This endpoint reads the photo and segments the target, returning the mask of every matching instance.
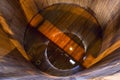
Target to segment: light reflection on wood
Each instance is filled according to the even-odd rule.
[[[117,41],[117,42],[112,45],[103,52],[96,58],[95,59],[90,55],[87,57],[83,64],[86,68],[89,68],[90,67],[105,57],[109,55],[114,51],[119,48],[120,48],[120,40]]]

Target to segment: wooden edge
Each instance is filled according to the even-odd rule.
[[[18,50],[23,56],[26,60],[30,61],[30,59],[27,55],[21,44],[16,40],[14,39],[10,39],[9,37],[9,39],[12,43]],[[2,26],[3,30],[7,33],[11,35],[15,35],[14,34],[7,23],[6,22],[4,17],[0,16],[0,23]]]
[[[14,45],[22,55],[26,60],[30,61],[32,59],[29,58],[21,44],[16,40],[14,39],[9,39]]]
[[[107,56],[117,49],[120,48],[120,40],[119,40],[111,46],[103,52],[96,58],[91,57],[91,55],[88,56],[83,63],[83,66],[87,68],[91,67],[92,66],[96,63],[103,59],[103,58]]]
[[[32,27],[35,27],[39,25],[40,22],[42,22],[43,18],[40,14],[38,14],[34,17],[33,18],[30,23],[31,28]]]
[[[0,15],[0,23],[2,27],[5,32],[11,35],[15,35],[14,34],[9,27],[4,18]]]

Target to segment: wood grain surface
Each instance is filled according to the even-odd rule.
[[[49,6],[57,3],[60,4],[70,4],[79,6],[84,8],[90,12],[91,14],[95,16],[99,23],[103,31],[103,40],[101,49],[100,53],[104,53],[105,55],[100,55],[103,59],[103,56],[105,57],[105,58],[90,68],[80,72],[74,75],[67,77],[54,77],[44,73],[40,73],[37,68],[37,70],[28,62],[21,56],[19,51],[15,49],[13,51],[13,49],[15,46],[8,40],[6,40],[3,30],[0,35],[0,57],[3,57],[1,58],[0,59],[0,79],[8,79],[13,80],[11,79],[28,80],[33,79],[37,80],[40,79],[45,80],[47,79],[52,80],[56,79],[63,80],[65,79],[66,80],[91,79],[106,79],[106,77],[108,77],[112,75],[116,77],[115,78],[119,77],[118,73],[120,73],[120,50],[119,46],[120,42],[119,43],[120,37],[120,23],[119,25],[120,17],[120,0],[94,0],[96,1],[90,0],[0,0],[0,15],[2,15],[5,19],[10,28],[13,32],[13,33],[10,31],[7,32],[15,35],[12,36],[19,41],[22,45],[25,29],[28,23],[33,17],[36,14],[40,11]],[[95,62],[101,59],[97,58],[96,58]],[[105,56],[108,54],[110,54],[106,57]],[[65,20],[65,18],[62,19]]]

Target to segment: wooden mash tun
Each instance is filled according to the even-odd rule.
[[[80,60],[83,59],[83,55],[85,54],[85,49],[77,44],[76,42],[71,39],[59,29],[49,21],[48,20],[44,20],[43,16],[39,13],[35,16],[34,16],[30,23],[30,26],[36,28],[37,26],[38,31],[41,33],[50,40],[54,43],[60,48],[65,51],[68,55],[72,57],[75,61],[80,62],[80,64],[86,68],[89,68],[90,67],[105,57],[111,53],[119,47],[120,47],[120,41],[118,41],[118,42],[114,44],[110,47],[101,53],[100,54],[100,55],[95,58],[95,57],[91,55],[93,54],[90,54],[84,59],[82,63],[81,62]],[[98,22],[93,19],[91,20],[95,23],[96,23]],[[54,35],[58,33],[60,33],[59,36],[55,36],[57,35]],[[38,25],[41,23],[42,23],[42,25]],[[84,14],[82,15],[86,17]]]

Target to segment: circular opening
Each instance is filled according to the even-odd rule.
[[[85,55],[80,56],[83,61],[87,60],[85,59],[89,60],[89,56],[89,54],[95,58],[99,55],[99,52],[101,48],[102,36],[102,30],[101,28],[94,17],[85,10],[84,9],[77,6],[69,5],[63,5],[58,4],[60,5],[54,5],[47,8],[42,11],[35,16],[31,22],[34,22],[34,20],[38,20],[38,23],[33,27],[37,27],[39,29],[44,26],[47,26],[48,28],[52,26],[60,30],[60,31],[62,33],[56,32],[58,34],[53,34],[56,36],[62,35],[60,34],[63,33],[66,35],[72,40],[76,42],[79,46],[83,48],[85,52]],[[38,30],[34,28],[29,28],[33,25],[29,25],[26,31],[25,38],[25,49],[29,56],[31,57],[34,64],[37,65],[40,70],[49,74],[49,73],[53,75],[61,75],[63,76],[72,74],[77,72],[81,70],[81,65],[78,64],[82,64],[83,66],[82,61],[77,60],[79,61],[78,62],[74,60],[75,58],[71,55],[70,55],[62,49],[64,48],[58,47],[60,45],[54,44],[56,43],[48,38],[50,37],[48,37]],[[55,31],[54,30],[54,29],[49,31],[46,27],[44,30],[44,31],[48,31],[47,34],[48,34]],[[44,20],[39,22],[39,16],[42,16]],[[68,47],[69,51],[73,51],[73,47],[69,47],[71,46]],[[77,68],[75,67],[79,66],[79,69],[74,69],[72,68]],[[89,63],[89,61],[88,60],[88,65]],[[48,35],[51,36],[51,35],[52,34]],[[72,9],[67,9],[70,8]],[[75,53],[74,55],[76,55]]]

